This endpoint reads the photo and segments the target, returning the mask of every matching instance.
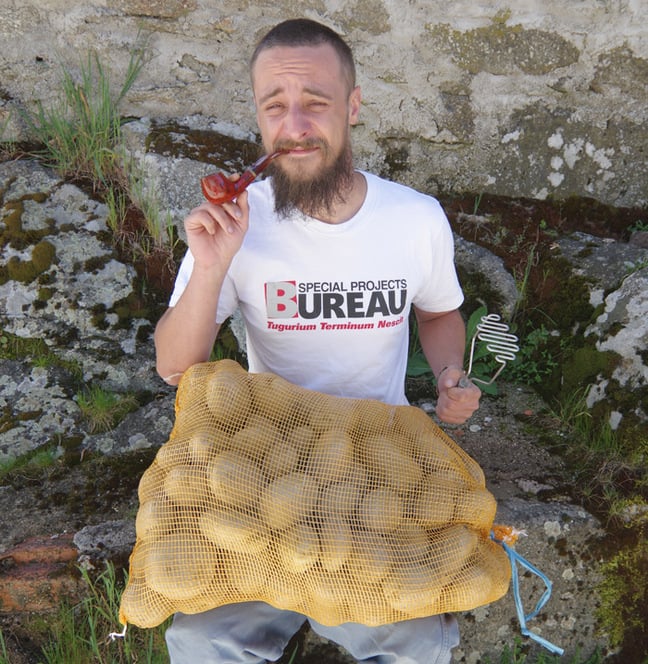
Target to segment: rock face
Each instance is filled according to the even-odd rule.
[[[559,240],[558,245],[563,256],[569,261],[575,274],[584,278],[587,284],[590,303],[596,309],[594,319],[583,331],[585,345],[570,361],[570,371],[566,372],[566,389],[576,389],[588,384],[587,403],[589,409],[605,412],[610,426],[614,431],[620,427],[637,427],[645,429],[648,421],[648,366],[645,352],[648,346],[648,255],[646,248],[636,244],[621,243],[594,237],[579,232]]]
[[[646,200],[648,89],[648,41],[645,28],[648,10],[643,0],[519,3],[496,0],[486,3],[384,0],[309,0],[299,4],[301,14],[321,20],[345,35],[355,51],[364,100],[360,126],[355,128],[356,153],[367,167],[432,193],[479,191],[515,196],[565,198],[570,195],[591,196],[617,206],[645,206]],[[247,65],[253,42],[272,25],[295,14],[294,2],[224,0],[213,6],[193,0],[166,2],[45,2],[0,0],[2,51],[0,55],[0,128],[8,120],[7,135],[20,136],[19,116],[11,110],[56,97],[60,89],[60,63],[76,72],[90,43],[102,62],[110,65],[115,83],[121,82],[140,29],[149,37],[150,57],[127,101],[125,115],[158,119],[199,117],[206,127],[213,119],[256,132]]]

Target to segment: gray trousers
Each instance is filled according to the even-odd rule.
[[[227,605],[196,615],[176,614],[172,624],[165,634],[171,664],[261,664],[279,659],[291,638],[307,619],[304,615],[275,608],[263,602],[246,602]],[[456,620],[451,614],[426,617],[375,627],[354,623],[347,623],[329,628],[309,618],[310,627],[319,635],[342,646],[359,662],[367,664],[450,664],[451,650],[459,644],[459,632]]]

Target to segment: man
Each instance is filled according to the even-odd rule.
[[[259,42],[250,64],[257,119],[265,151],[286,150],[269,168],[272,177],[252,185],[237,200],[220,206],[204,203],[191,212],[185,221],[189,250],[181,266],[169,308],[156,327],[157,370],[166,381],[175,385],[188,366],[208,359],[221,324],[239,307],[245,321],[250,372],[270,371],[304,387],[339,396],[378,399],[390,404],[406,404],[404,385],[408,345],[408,312],[414,306],[421,344],[438,382],[437,414],[445,423],[463,423],[477,408],[481,391],[475,386],[460,387],[466,331],[458,308],[463,298],[454,269],[452,237],[445,215],[435,199],[353,168],[349,128],[358,122],[361,98],[350,48],[336,33],[315,22],[298,18],[277,25]],[[172,662],[258,663],[277,660],[306,616],[276,609],[259,601],[225,606],[193,617],[178,613],[166,636]],[[313,630],[345,647],[359,661],[379,664],[449,662],[451,648],[459,643],[455,618],[442,615],[371,628],[356,623],[329,628],[310,620]]]

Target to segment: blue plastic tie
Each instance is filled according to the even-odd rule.
[[[564,650],[538,635],[527,628],[527,622],[537,616],[549,599],[552,591],[552,583],[547,576],[530,563],[523,557],[501,540],[497,539],[491,531],[491,538],[496,542],[502,546],[508,557],[511,565],[512,573],[512,582],[515,605],[522,635],[530,638],[538,643],[554,654],[561,656],[564,654]],[[536,608],[528,614],[525,615],[520,594],[518,570],[517,566],[518,564],[539,577],[545,585],[545,590],[535,607]]]

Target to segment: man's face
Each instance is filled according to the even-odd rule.
[[[272,164],[278,210],[285,213],[295,206],[308,214],[315,211],[319,207],[330,208],[349,186],[353,173],[349,127],[357,122],[360,103],[360,89],[351,87],[336,51],[328,44],[311,47],[272,47],[260,53],[253,69],[253,86],[258,122],[265,150],[289,149],[288,153],[280,157]]]

